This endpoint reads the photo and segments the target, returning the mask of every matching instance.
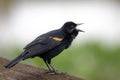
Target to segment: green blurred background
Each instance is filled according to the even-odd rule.
[[[78,37],[75,39],[70,48],[62,52],[59,56],[55,57],[52,61],[53,66],[59,71],[66,72],[72,75],[83,78],[86,80],[120,80],[120,36],[119,38],[120,32],[120,1],[118,0],[112,0],[108,1],[100,0],[83,0],[85,1],[79,0],[60,0],[62,1],[56,0],[50,0],[52,1],[44,0],[30,0],[32,1],[24,0],[17,0],[19,1],[11,0],[1,0],[0,3],[0,46],[0,56],[9,59],[13,59],[17,56],[23,51],[22,48],[27,44],[37,37],[39,35],[53,29],[59,28],[66,21],[73,20],[71,21],[80,22],[78,21],[86,23],[85,24],[78,28],[83,28],[81,29],[87,32],[83,33],[80,33]],[[31,65],[48,69],[40,58],[37,57],[33,59],[28,59],[21,62],[23,63]]]
[[[120,45],[116,44],[116,45],[105,46],[99,41],[88,41],[86,42],[77,44],[75,43],[67,50],[66,50],[61,54],[53,59],[52,62],[53,66],[59,71],[66,72],[72,75],[77,76],[83,78],[85,78],[87,80],[120,80]],[[21,51],[22,51],[20,46],[17,46],[13,45],[15,46],[10,46],[10,47],[6,49],[7,48],[0,50],[3,51],[0,55],[3,57],[10,59],[12,59],[16,57],[17,55],[21,53]],[[47,68],[43,62],[41,58],[35,57],[37,58],[29,59],[28,59],[22,62],[23,63],[32,65],[38,67]]]

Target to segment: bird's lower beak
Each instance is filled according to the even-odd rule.
[[[85,31],[78,29],[76,29],[80,32],[85,32]]]
[[[85,23],[79,23],[76,25],[81,25]]]

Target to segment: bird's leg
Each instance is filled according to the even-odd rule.
[[[51,64],[51,60],[50,59],[48,60],[44,60],[44,61],[47,66],[49,70],[50,71],[45,73],[49,73],[53,74],[57,73],[55,69],[53,68]]]
[[[51,74],[66,74],[62,72],[57,72],[53,67],[51,64],[51,60],[44,60],[44,61],[47,66],[49,70],[50,71],[44,73]]]
[[[49,70],[49,72],[53,72],[52,71],[49,65],[45,59],[44,61]]]
[[[62,75],[67,73],[64,72],[59,72],[56,70],[54,68],[51,64],[48,63],[52,70],[51,74],[57,74],[55,75],[59,74]]]
[[[48,63],[52,70],[52,72],[56,72],[56,71],[52,65]]]
[[[51,72],[56,72],[56,70],[52,67],[51,63],[51,59],[46,60],[47,63],[51,69]]]
[[[51,60],[47,60],[47,62],[49,66],[52,70],[51,74],[58,74],[62,75],[66,73],[63,72],[59,72],[56,70],[54,68],[51,64]]]

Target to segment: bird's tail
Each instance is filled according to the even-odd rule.
[[[9,64],[4,65],[5,68],[10,68],[14,66],[22,60],[24,59],[24,54],[25,53],[21,54],[13,60],[8,63]]]

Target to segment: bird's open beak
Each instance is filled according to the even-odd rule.
[[[85,32],[85,31],[78,29],[76,29],[80,32]],[[83,23],[79,23],[76,25],[81,25],[85,23]]]

